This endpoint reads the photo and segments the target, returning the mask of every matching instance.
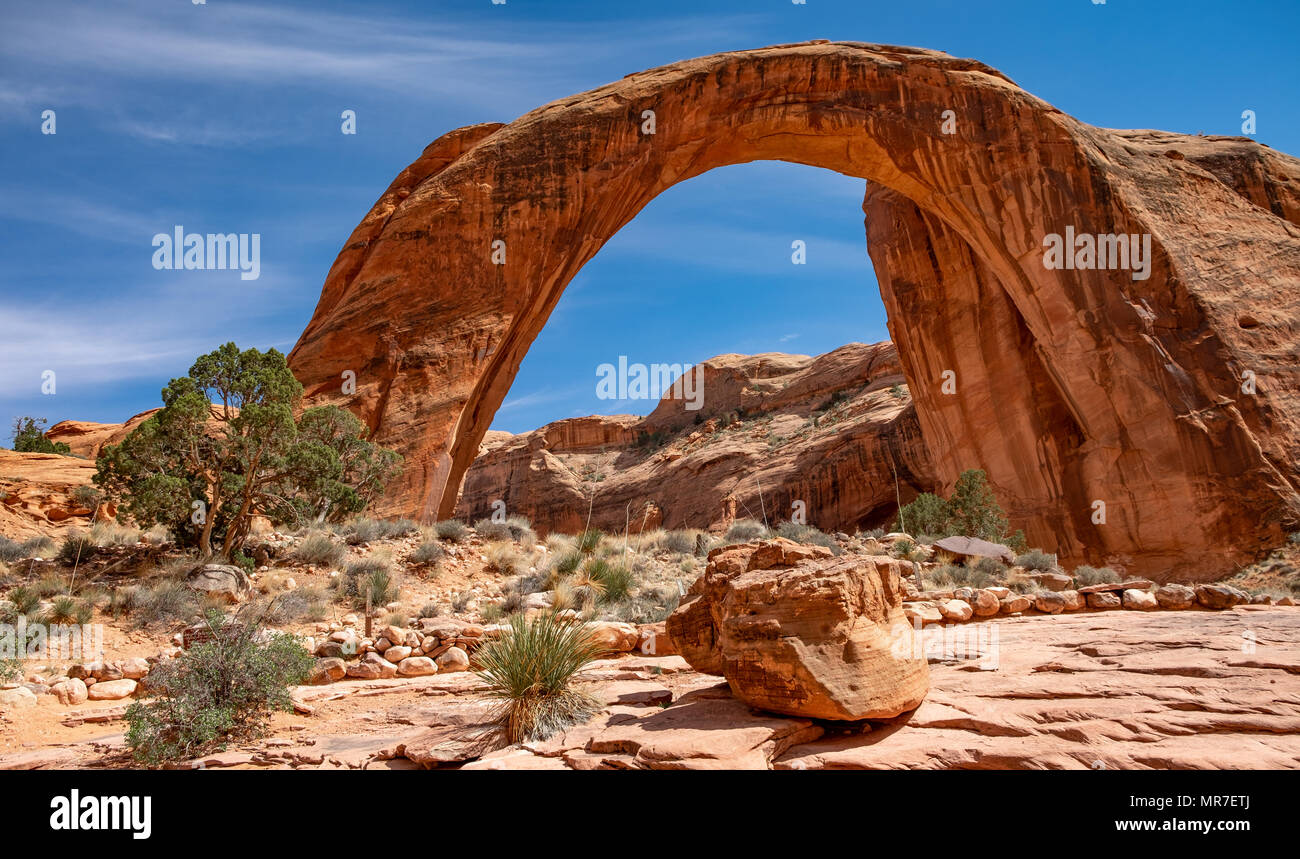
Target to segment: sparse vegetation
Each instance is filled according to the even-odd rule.
[[[364,425],[348,411],[332,406],[309,408],[294,418],[303,391],[278,350],[241,350],[229,343],[195,361],[187,376],[172,380],[163,391],[163,408],[131,432],[120,444],[106,447],[97,460],[96,486],[119,505],[119,515],[147,527],[165,525],[184,545],[197,545],[201,555],[234,558],[245,542],[253,516],[263,515],[275,522],[335,521],[362,510],[396,468],[401,457],[366,441]],[[206,515],[194,518],[195,509],[202,509]]]
[[[435,523],[434,529],[438,539],[453,543],[461,543],[469,536],[469,527],[459,520],[445,520]]]
[[[820,546],[830,549],[833,555],[838,556],[843,553],[843,549],[834,538],[815,527],[809,525],[786,521],[777,526],[777,535],[800,543]]]
[[[724,537],[724,541],[729,544],[742,543],[767,537],[769,532],[766,526],[754,519],[738,519],[728,529]]]
[[[136,760],[151,765],[186,760],[211,750],[223,748],[232,740],[245,740],[263,735],[273,711],[292,709],[289,687],[306,679],[314,661],[297,638],[283,633],[259,634],[258,624],[242,617],[227,623],[220,612],[212,611],[205,618],[213,639],[195,645],[178,658],[161,663],[149,674],[151,699],[132,703],[125,715],[129,726],[125,740]]]
[[[50,441],[45,435],[47,422],[44,418],[33,418],[26,415],[15,419],[12,431],[12,449],[17,452],[24,452],[69,455],[71,450],[66,443]]]
[[[1022,532],[1009,533],[1007,520],[992,491],[982,470],[972,469],[962,472],[951,495],[947,500],[926,492],[902,508],[894,527],[898,530],[915,534],[923,533],[939,538],[955,535],[963,535],[1006,544],[1014,549],[1023,549],[1024,539]]]
[[[342,563],[347,554],[347,550],[342,546],[334,542],[327,532],[317,531],[309,534],[297,544],[293,551],[292,557],[299,562],[311,565],[336,567]]]
[[[1086,565],[1081,565],[1073,571],[1074,582],[1076,587],[1082,587],[1099,584],[1114,583],[1119,581],[1118,573],[1108,567],[1096,568]]]
[[[343,575],[338,579],[341,598],[351,601],[358,608],[364,607],[368,596],[372,607],[380,607],[397,600],[400,590],[388,560],[381,557],[373,557],[348,563]]]
[[[447,554],[439,541],[435,540],[426,540],[414,549],[407,557],[408,563],[425,566],[437,564]]]
[[[67,566],[72,566],[83,562],[93,555],[97,547],[89,536],[81,532],[74,532],[65,536],[61,543],[56,557],[58,561]]]
[[[1049,572],[1057,567],[1057,556],[1038,549],[1033,549],[1015,558],[1015,565],[1031,571],[1040,572]]]

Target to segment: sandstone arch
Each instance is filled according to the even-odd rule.
[[[385,512],[432,517],[451,513],[459,483],[530,345],[573,275],[658,192],[715,167],[763,159],[804,163],[865,179],[868,244],[924,433],[941,478],[951,483],[963,467],[983,466],[1013,518],[1031,540],[1075,559],[1129,556],[1133,569],[1161,577],[1176,565],[1181,578],[1219,574],[1277,538],[1300,517],[1297,344],[1300,334],[1300,163],[1246,140],[1100,130],[1062,114],[985,65],[929,51],[851,43],[811,43],[721,54],[654,69],[538,109],[507,125],[474,125],[440,137],[397,179],[355,231],[328,275],[318,307],[289,359],[312,401],[345,403],[408,459]],[[1152,234],[1153,262],[1149,280],[1133,280],[1127,271],[1045,269],[1042,237],[1069,227],[1080,233]],[[959,393],[946,396],[938,387],[943,370],[955,371]],[[1239,377],[1249,369],[1259,378],[1259,394],[1242,394]],[[340,374],[357,372],[356,396],[340,394]],[[491,242],[506,241],[507,264],[492,264]],[[1106,501],[1106,525],[1091,522],[1094,500]],[[640,133],[645,110],[655,110],[656,134]],[[956,116],[957,134],[940,133],[946,109]]]

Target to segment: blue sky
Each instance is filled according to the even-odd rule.
[[[274,3],[176,0],[0,1],[0,311],[0,417],[7,427],[17,415],[117,422],[158,403],[159,388],[221,342],[289,350],[311,314],[325,274],[348,234],[392,179],[433,138],[463,124],[511,119],[542,104],[653,66],[720,51],[821,38],[922,46],[982,60],[1069,113],[1095,125],[1239,135],[1243,109],[1256,110],[1259,141],[1285,152],[1300,154],[1300,4],[1290,0],[1107,0],[961,0],[678,2],[578,2],[571,0]],[[606,361],[693,362],[724,352],[784,351],[815,355],[851,341],[875,342],[888,336],[863,237],[860,181],[803,166],[764,162],[714,171],[667,191],[612,240],[575,279],[524,363],[494,427],[519,432],[573,414],[645,412],[645,403],[596,400],[595,368]],[[261,233],[261,277],[243,282],[235,271],[154,271],[151,237],[178,224],[196,232]],[[807,241],[807,265],[790,264],[790,243]],[[339,133],[344,109],[357,113],[357,135]],[[42,110],[56,111],[57,134],[41,134]],[[42,371],[56,371],[56,394],[41,394]]]

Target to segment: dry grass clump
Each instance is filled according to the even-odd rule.
[[[507,576],[515,576],[528,571],[529,566],[528,559],[516,549],[513,543],[508,541],[499,541],[488,544],[484,550],[484,555],[487,559],[486,568]]]
[[[469,536],[470,530],[466,524],[457,520],[443,520],[435,523],[433,527],[438,539],[453,543],[461,543]]]
[[[1115,583],[1119,581],[1119,575],[1109,567],[1096,568],[1086,565],[1080,565],[1073,572],[1075,587],[1081,587],[1099,584]]]
[[[347,555],[347,550],[342,546],[336,543],[327,532],[315,531],[308,534],[293,550],[292,558],[304,564],[316,566],[339,566]]]

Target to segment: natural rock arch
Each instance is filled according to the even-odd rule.
[[[459,483],[527,351],[573,275],[659,192],[717,166],[782,159],[866,179],[867,239],[896,342],[938,474],[950,485],[964,467],[983,467],[1016,525],[1035,543],[1074,559],[1127,558],[1133,571],[1201,578],[1222,572],[1274,541],[1300,517],[1297,342],[1300,337],[1300,163],[1246,140],[1100,130],[1062,114],[984,64],[919,49],[823,42],[721,54],[667,65],[540,108],[509,123],[460,128],[436,140],[396,180],[355,231],[328,274],[318,307],[289,359],[313,403],[344,403],[408,459],[382,510],[430,519],[451,514]],[[1151,277],[1134,281],[1129,271],[1046,269],[1042,238],[1069,228],[1080,234],[1151,234]],[[1259,381],[1257,394],[1243,393],[1240,378],[1249,369]],[[506,242],[506,264],[493,264],[494,241]],[[356,394],[342,394],[342,377],[355,372]],[[956,394],[941,389],[946,369],[955,372]],[[1095,501],[1105,502],[1106,524],[1093,523]],[[647,111],[654,111],[655,134],[642,133]]]

